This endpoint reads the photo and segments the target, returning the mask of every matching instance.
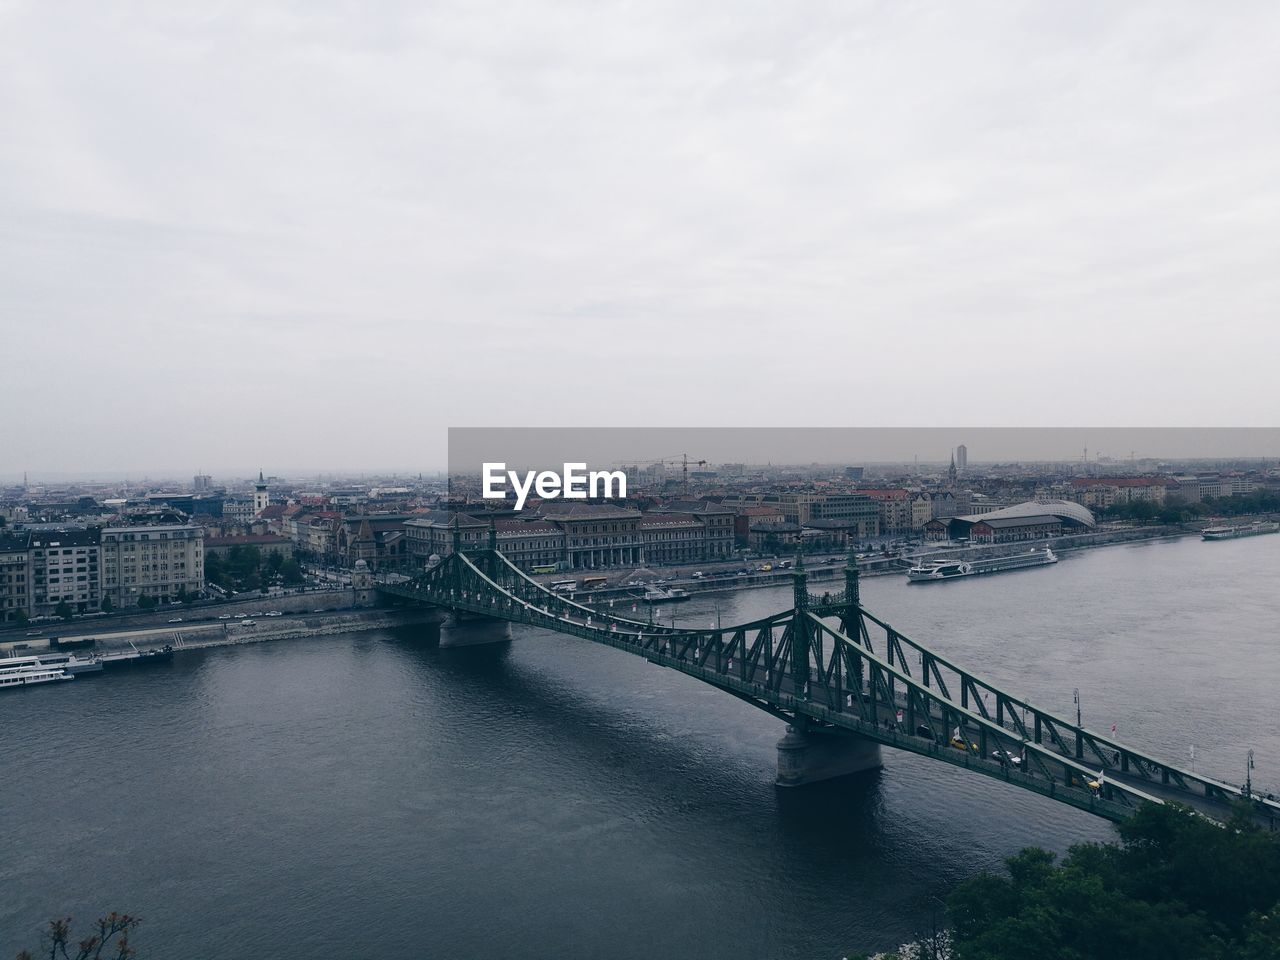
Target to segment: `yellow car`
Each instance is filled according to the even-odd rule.
[[[949,742],[949,746],[959,750],[970,750],[976,752],[979,750],[978,744],[971,742],[967,742],[960,738],[953,737]]]

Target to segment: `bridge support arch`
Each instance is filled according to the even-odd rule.
[[[799,786],[879,768],[882,764],[880,744],[851,733],[820,730],[805,730],[789,725],[786,734],[777,744],[777,785],[782,786]]]

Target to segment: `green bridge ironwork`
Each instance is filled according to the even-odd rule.
[[[1280,802],[1169,763],[1029,703],[915,642],[861,607],[858,570],[852,555],[844,569],[845,589],[837,594],[811,594],[801,559],[794,568],[793,608],[748,623],[705,629],[675,628],[606,613],[549,590],[524,574],[496,549],[492,535],[489,549],[454,552],[416,578],[376,582],[376,590],[391,596],[438,606],[458,613],[545,628],[630,652],[719,688],[805,732],[851,734],[997,779],[1114,821],[1124,820],[1143,802],[1179,801],[1221,821],[1246,802],[1260,821],[1274,828],[1280,821]]]

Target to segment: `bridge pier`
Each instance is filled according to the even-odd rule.
[[[778,762],[776,783],[780,786],[800,786],[882,767],[880,744],[850,733],[821,731],[802,731],[789,724],[786,735],[777,743]]]
[[[467,646],[507,642],[511,640],[510,625],[508,621],[453,610],[449,623],[441,632],[440,646],[444,647],[455,646]]]

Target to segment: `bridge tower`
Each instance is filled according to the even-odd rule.
[[[857,735],[819,726],[802,714],[797,714],[783,738],[777,743],[778,762],[776,783],[781,786],[798,786],[879,768],[882,764],[880,745],[876,742]],[[804,568],[802,555],[798,551],[794,570],[791,671],[797,700],[809,700],[810,655],[818,638],[808,617],[807,573]],[[855,562],[854,580],[856,597],[857,572]],[[817,658],[823,657],[819,648]]]
[[[860,601],[860,572],[855,551],[850,547],[844,570],[845,589],[844,594],[845,605],[841,615],[841,631],[847,636],[859,643],[863,642],[866,632],[866,627],[862,617]]]
[[[811,673],[810,668],[810,654],[812,643],[812,626],[807,618],[808,602],[807,580],[808,574],[804,567],[803,555],[798,547],[793,572],[793,606],[795,614],[792,623],[791,660],[791,672],[795,688],[795,696],[800,699],[808,699],[808,690]]]
[[[355,564],[352,571],[352,585],[354,596],[353,605],[357,607],[367,607],[373,605],[374,597],[372,574],[365,559],[358,559]]]

